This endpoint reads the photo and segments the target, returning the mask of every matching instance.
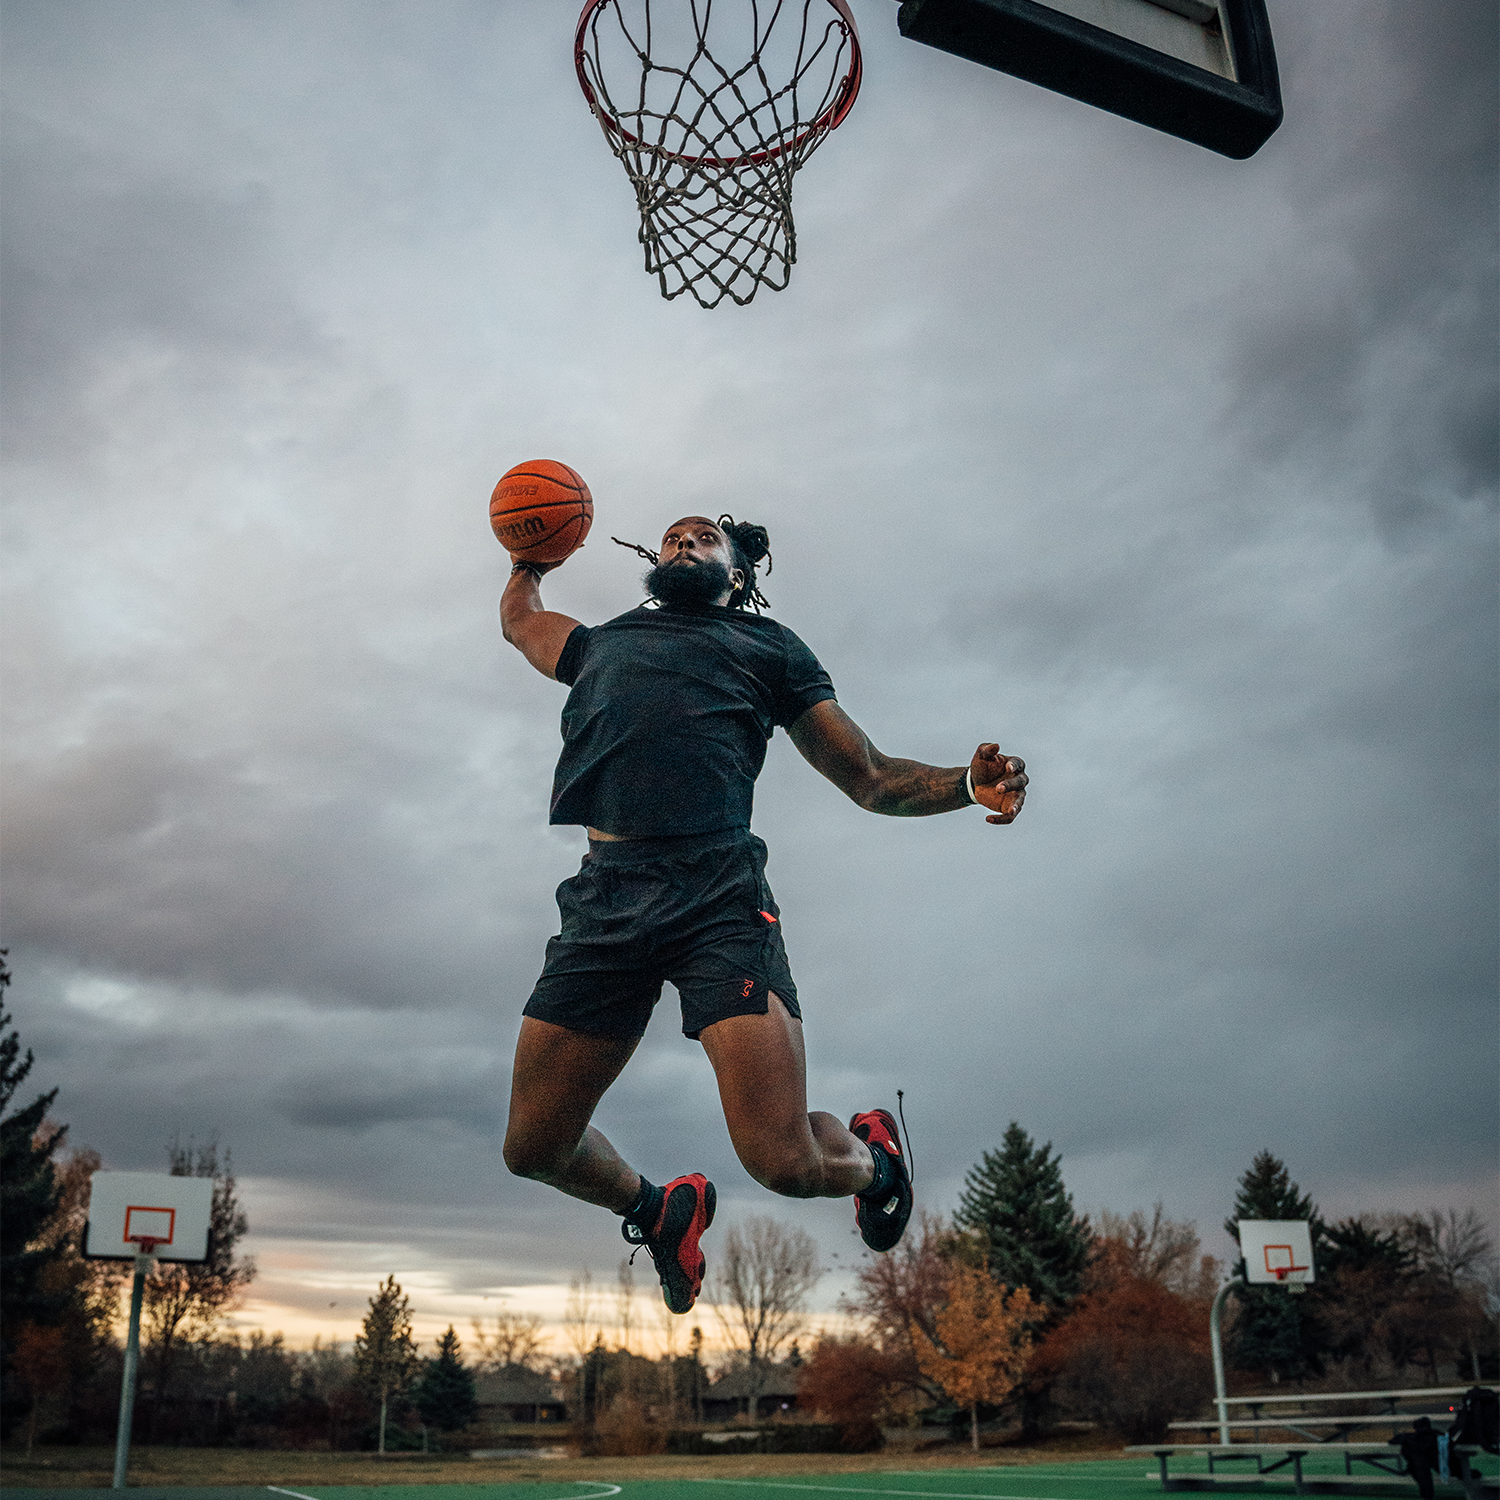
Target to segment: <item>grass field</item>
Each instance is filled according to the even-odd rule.
[[[624,1500],[834,1500],[841,1496],[939,1500],[1127,1500],[1162,1494],[1150,1457],[1097,1454],[981,1454],[977,1458],[953,1451],[918,1459],[907,1455],[776,1455],[735,1459],[694,1457],[474,1460],[452,1457],[383,1461],[368,1455],[281,1453],[238,1450],[140,1449],[132,1454],[131,1487],[136,1500],[475,1500],[553,1500],[618,1495]],[[5,1465],[5,1500],[106,1500],[110,1453],[75,1449],[40,1452],[35,1460],[9,1458]],[[1291,1494],[1289,1470],[1268,1483],[1225,1486],[1225,1493]],[[1304,1474],[1342,1474],[1342,1462],[1332,1454],[1306,1460]],[[1173,1471],[1203,1471],[1205,1463],[1186,1457],[1174,1461]],[[1414,1484],[1396,1489],[1370,1487],[1365,1494],[1415,1494]],[[1457,1486],[1439,1488],[1439,1495],[1462,1495]]]

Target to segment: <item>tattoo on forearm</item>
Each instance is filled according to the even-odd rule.
[[[887,763],[879,793],[872,803],[870,810],[887,815],[900,816],[924,816],[949,811],[968,805],[965,781],[967,769],[942,768],[911,761],[896,760]]]

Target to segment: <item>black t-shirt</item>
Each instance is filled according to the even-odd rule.
[[[788,727],[813,704],[835,697],[831,679],[805,644],[790,630],[771,619],[720,605],[639,607],[598,627],[577,626],[565,643],[554,674],[572,688],[562,714],[563,749],[554,779],[550,822],[585,825],[623,836],[675,836],[750,826],[754,785],[775,725]]]

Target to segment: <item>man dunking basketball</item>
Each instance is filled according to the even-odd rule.
[[[698,1240],[714,1218],[715,1187],[696,1172],[656,1187],[625,1162],[589,1120],[635,1049],[666,979],[680,991],[684,1034],[700,1041],[715,1071],[730,1138],[748,1173],[773,1192],[792,1197],[854,1196],[858,1229],[869,1248],[888,1252],[900,1239],[913,1206],[910,1181],[894,1119],[882,1108],[855,1115],[847,1128],[829,1113],[807,1110],[801,1014],[765,869],[766,846],[749,831],[753,790],[774,727],[781,724],[806,760],[863,808],[888,815],[924,816],[982,803],[992,825],[1014,821],[1028,781],[1022,761],[980,744],[968,766],[941,768],[885,756],[838,706],[829,676],[796,634],[761,614],[755,565],[770,554],[764,529],[727,518],[688,517],[668,529],[645,582],[651,601],[594,629],[543,607],[538,583],[549,565],[516,562],[500,605],[504,635],[538,671],[571,687],[562,715],[563,748],[553,784],[551,823],[586,826],[590,843],[579,872],[557,890],[562,923],[525,1011],[517,1048],[504,1156],[509,1170],[624,1216],[623,1237],[651,1253],[670,1309],[685,1314],[698,1296],[705,1267]]]

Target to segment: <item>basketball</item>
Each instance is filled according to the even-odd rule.
[[[580,475],[568,465],[547,458],[520,463],[502,476],[491,494],[490,521],[496,538],[519,562],[555,563],[563,561],[584,542],[593,521],[593,505],[589,488]]]

